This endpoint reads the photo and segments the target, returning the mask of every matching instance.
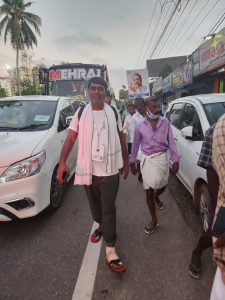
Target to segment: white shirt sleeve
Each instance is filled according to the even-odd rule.
[[[129,116],[127,116],[124,121],[123,128],[123,133],[127,134],[128,136],[128,132],[129,122],[128,123]]]
[[[69,126],[69,129],[74,131],[78,133],[79,129],[79,124],[78,113],[80,109],[78,109],[75,113],[71,122]]]
[[[119,112],[118,111],[117,109],[118,119],[117,124],[119,132],[122,132],[123,130],[121,117]]]
[[[135,130],[136,125],[136,121],[134,117],[132,117],[131,124],[130,138],[130,142],[133,143]]]

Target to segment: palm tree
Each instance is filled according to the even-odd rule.
[[[18,93],[20,96],[20,86],[19,63],[19,51],[24,50],[25,47],[29,49],[33,47],[34,43],[37,47],[37,39],[34,33],[30,27],[33,27],[36,33],[40,35],[41,18],[34,14],[25,11],[28,6],[29,8],[32,4],[32,2],[28,2],[26,3],[22,0],[2,0],[4,4],[0,6],[0,17],[3,16],[0,22],[0,37],[4,30],[4,40],[6,44],[8,36],[12,46],[16,51],[16,59],[17,79]]]

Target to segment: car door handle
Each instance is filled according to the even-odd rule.
[[[195,153],[199,156],[200,155],[199,152],[197,152]]]
[[[178,138],[174,137],[175,141],[178,141]]]

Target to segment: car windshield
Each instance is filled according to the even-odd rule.
[[[20,131],[18,130],[29,131],[46,130],[52,126],[54,120],[57,103],[56,101],[49,101],[27,100],[9,100],[7,101],[0,101],[0,131],[8,130],[13,131]]]
[[[203,107],[205,111],[208,121],[210,125],[211,126],[218,121],[218,120],[225,112],[225,102],[218,102],[216,103],[204,104]]]

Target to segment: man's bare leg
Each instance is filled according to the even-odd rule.
[[[155,195],[155,201],[156,205],[159,209],[163,209],[164,208],[163,204],[159,198],[160,195],[166,190],[166,186],[160,189],[156,190]]]
[[[146,190],[146,199],[147,203],[151,216],[152,220],[150,222],[145,228],[145,233],[149,235],[155,231],[155,230],[158,226],[156,212],[155,205],[154,194],[154,190],[150,188],[151,189]]]

